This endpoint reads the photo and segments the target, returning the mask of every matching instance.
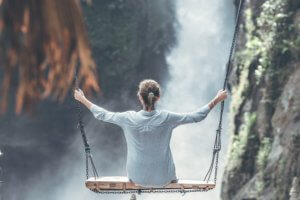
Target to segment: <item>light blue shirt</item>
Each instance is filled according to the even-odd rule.
[[[161,187],[177,179],[172,154],[170,148],[170,141],[173,129],[180,125],[188,123],[198,122],[205,119],[210,110],[208,105],[204,106],[193,112],[185,113],[176,113],[167,111],[157,110],[149,112],[142,110],[138,112],[134,111],[118,112],[111,112],[93,104],[90,109],[93,114],[97,119],[115,124],[119,126],[123,129],[127,144],[127,162],[126,166],[128,178],[132,180],[136,184],[147,187]]]

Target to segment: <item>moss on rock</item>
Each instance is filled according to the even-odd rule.
[[[233,169],[241,166],[241,158],[244,154],[248,143],[249,137],[251,136],[251,132],[256,122],[256,113],[248,113],[248,112],[244,114],[244,122],[240,128],[238,134],[233,136],[231,145],[229,153],[229,158],[230,162],[229,165],[229,169]]]

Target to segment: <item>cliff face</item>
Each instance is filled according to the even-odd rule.
[[[231,126],[230,130],[232,137],[229,149],[226,168],[224,173],[221,196],[223,200],[259,199],[270,200],[288,200],[293,177],[300,176],[300,52],[300,1],[286,0],[248,0],[245,4],[237,47],[237,51],[231,76],[232,99],[231,108]]]

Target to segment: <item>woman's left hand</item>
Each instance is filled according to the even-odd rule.
[[[219,102],[224,101],[227,97],[227,91],[225,90],[219,90],[216,96],[216,98],[218,101]]]

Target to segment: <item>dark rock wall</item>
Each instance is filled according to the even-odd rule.
[[[100,81],[104,95],[109,98],[113,97],[117,98],[125,91],[129,92],[130,98],[136,91],[136,87],[140,80],[147,78],[152,78],[161,82],[165,80],[168,75],[168,70],[166,60],[166,55],[175,43],[175,39],[174,26],[176,22],[174,10],[174,4],[172,0],[155,1],[133,0],[108,0],[106,1],[94,1],[92,7],[87,6],[83,7],[87,18],[87,23],[96,61],[99,67]]]
[[[238,200],[243,199],[254,200],[258,199],[271,200],[288,200],[293,177],[300,176],[300,58],[300,1],[288,0],[247,0],[245,4],[242,23],[239,36],[230,85],[232,89],[231,117],[231,143],[229,148],[226,168],[224,173],[221,196],[223,200]]]

